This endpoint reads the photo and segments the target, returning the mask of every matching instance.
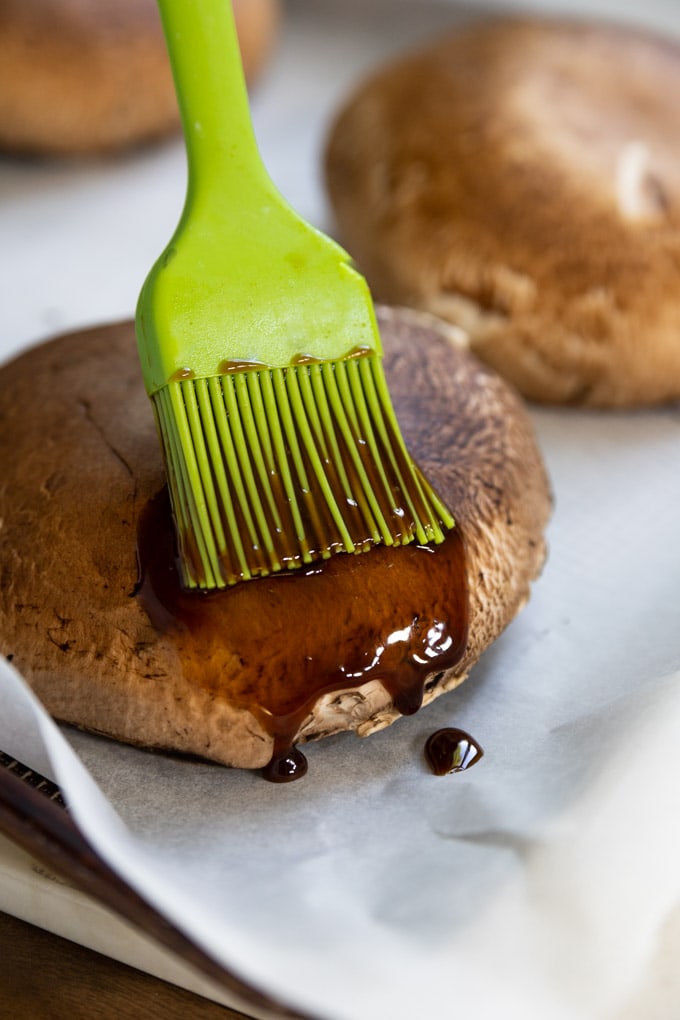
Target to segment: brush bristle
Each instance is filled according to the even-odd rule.
[[[171,500],[177,529],[182,584],[188,588],[214,589],[328,558],[336,552],[364,552],[378,544],[439,543],[453,523],[451,515],[408,455],[393,411],[380,358],[372,352],[336,362],[304,363],[281,369],[248,368],[205,379],[187,378],[169,382],[153,399],[165,456]]]

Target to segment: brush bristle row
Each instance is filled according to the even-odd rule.
[[[153,401],[166,462],[171,501],[178,532],[180,566],[184,587],[212,589],[325,559],[337,552],[364,552],[375,545],[441,542],[454,520],[408,456],[396,421],[379,357],[372,354],[337,362],[305,363],[282,369],[260,369],[235,372],[207,379],[172,381],[154,395]]]

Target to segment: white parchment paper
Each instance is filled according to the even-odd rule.
[[[554,488],[557,508],[549,530],[550,558],[528,606],[458,690],[365,742],[347,734],[308,748],[309,776],[291,786],[269,786],[257,776],[147,753],[53,726],[9,665],[0,666],[0,747],[53,776],[64,788],[79,825],[114,867],[197,940],[249,981],[325,1020],[406,1020],[443,1014],[560,1020],[670,1020],[680,1015],[680,767],[676,760],[680,722],[680,408],[625,413],[533,412]],[[6,356],[47,332],[132,312],[139,284],[176,217],[183,190],[182,148],[172,145],[105,165],[45,166],[7,161],[0,164],[0,228],[14,245],[4,245],[0,275],[10,286],[3,307],[2,350]],[[352,79],[384,53],[437,30],[455,14],[422,3],[402,6],[389,26],[357,4],[349,20],[339,6],[294,4],[279,59],[255,104],[256,125],[273,174],[301,213],[323,224],[325,209],[316,170],[320,141],[333,105]],[[421,756],[425,739],[436,727],[454,724],[470,730],[486,749],[485,758],[466,774],[441,778],[430,775]]]

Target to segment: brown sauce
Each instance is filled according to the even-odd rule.
[[[306,774],[308,766],[307,760],[303,753],[297,747],[293,747],[282,755],[273,757],[263,771],[264,777],[271,782],[278,783],[289,782],[301,778]]]
[[[468,599],[464,545],[458,528],[450,531],[441,546],[376,547],[366,554],[342,554],[309,568],[249,581],[215,592],[186,591],[180,585],[169,499],[165,490],[146,504],[137,529],[140,582],[137,595],[156,630],[172,637],[188,682],[235,706],[249,709],[275,741],[272,761],[265,774],[276,782],[298,778],[307,770],[304,756],[293,745],[295,735],[321,695],[360,686],[371,680],[380,680],[402,715],[412,714],[420,708],[426,678],[455,666],[465,651],[468,623]]]
[[[231,373],[239,373],[252,370],[261,370],[267,367],[264,363],[254,360],[250,361],[242,360],[223,360],[218,367],[218,374],[223,375]]]
[[[425,756],[432,770],[435,775],[444,775],[454,772],[464,771],[479,761],[484,753],[480,745],[466,732],[457,728],[443,728],[432,734],[428,739],[425,746]]]
[[[299,353],[291,359],[291,364],[296,365],[300,365],[319,364],[326,360],[317,356],[304,353]],[[361,345],[353,348],[344,355],[344,359],[354,359],[367,356],[375,356],[375,350],[369,346]]]
[[[189,380],[194,378],[194,371],[187,367],[183,367],[176,370],[169,378],[169,382],[179,382],[185,380]]]

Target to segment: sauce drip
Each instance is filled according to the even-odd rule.
[[[195,687],[251,711],[274,741],[274,753],[265,775],[276,782],[298,778],[307,770],[304,756],[292,746],[296,734],[321,695],[359,687],[370,680],[380,680],[402,715],[414,714],[421,705],[426,678],[454,666],[465,652],[468,623],[468,599],[464,546],[458,529],[452,529],[440,546],[377,547],[361,555],[341,554],[307,568],[262,578],[213,592],[185,591],[179,581],[174,528],[166,489],[147,503],[138,525],[138,557],[140,573],[137,595],[156,631],[171,636],[186,679]]]
[[[270,781],[276,783],[290,782],[300,778],[306,774],[308,766],[307,759],[298,748],[294,747],[279,757],[273,757],[263,771],[264,777]]]
[[[428,739],[425,746],[425,755],[432,770],[435,775],[444,775],[454,772],[462,772],[480,760],[484,752],[480,745],[466,732],[457,728],[443,728],[432,734]]]

